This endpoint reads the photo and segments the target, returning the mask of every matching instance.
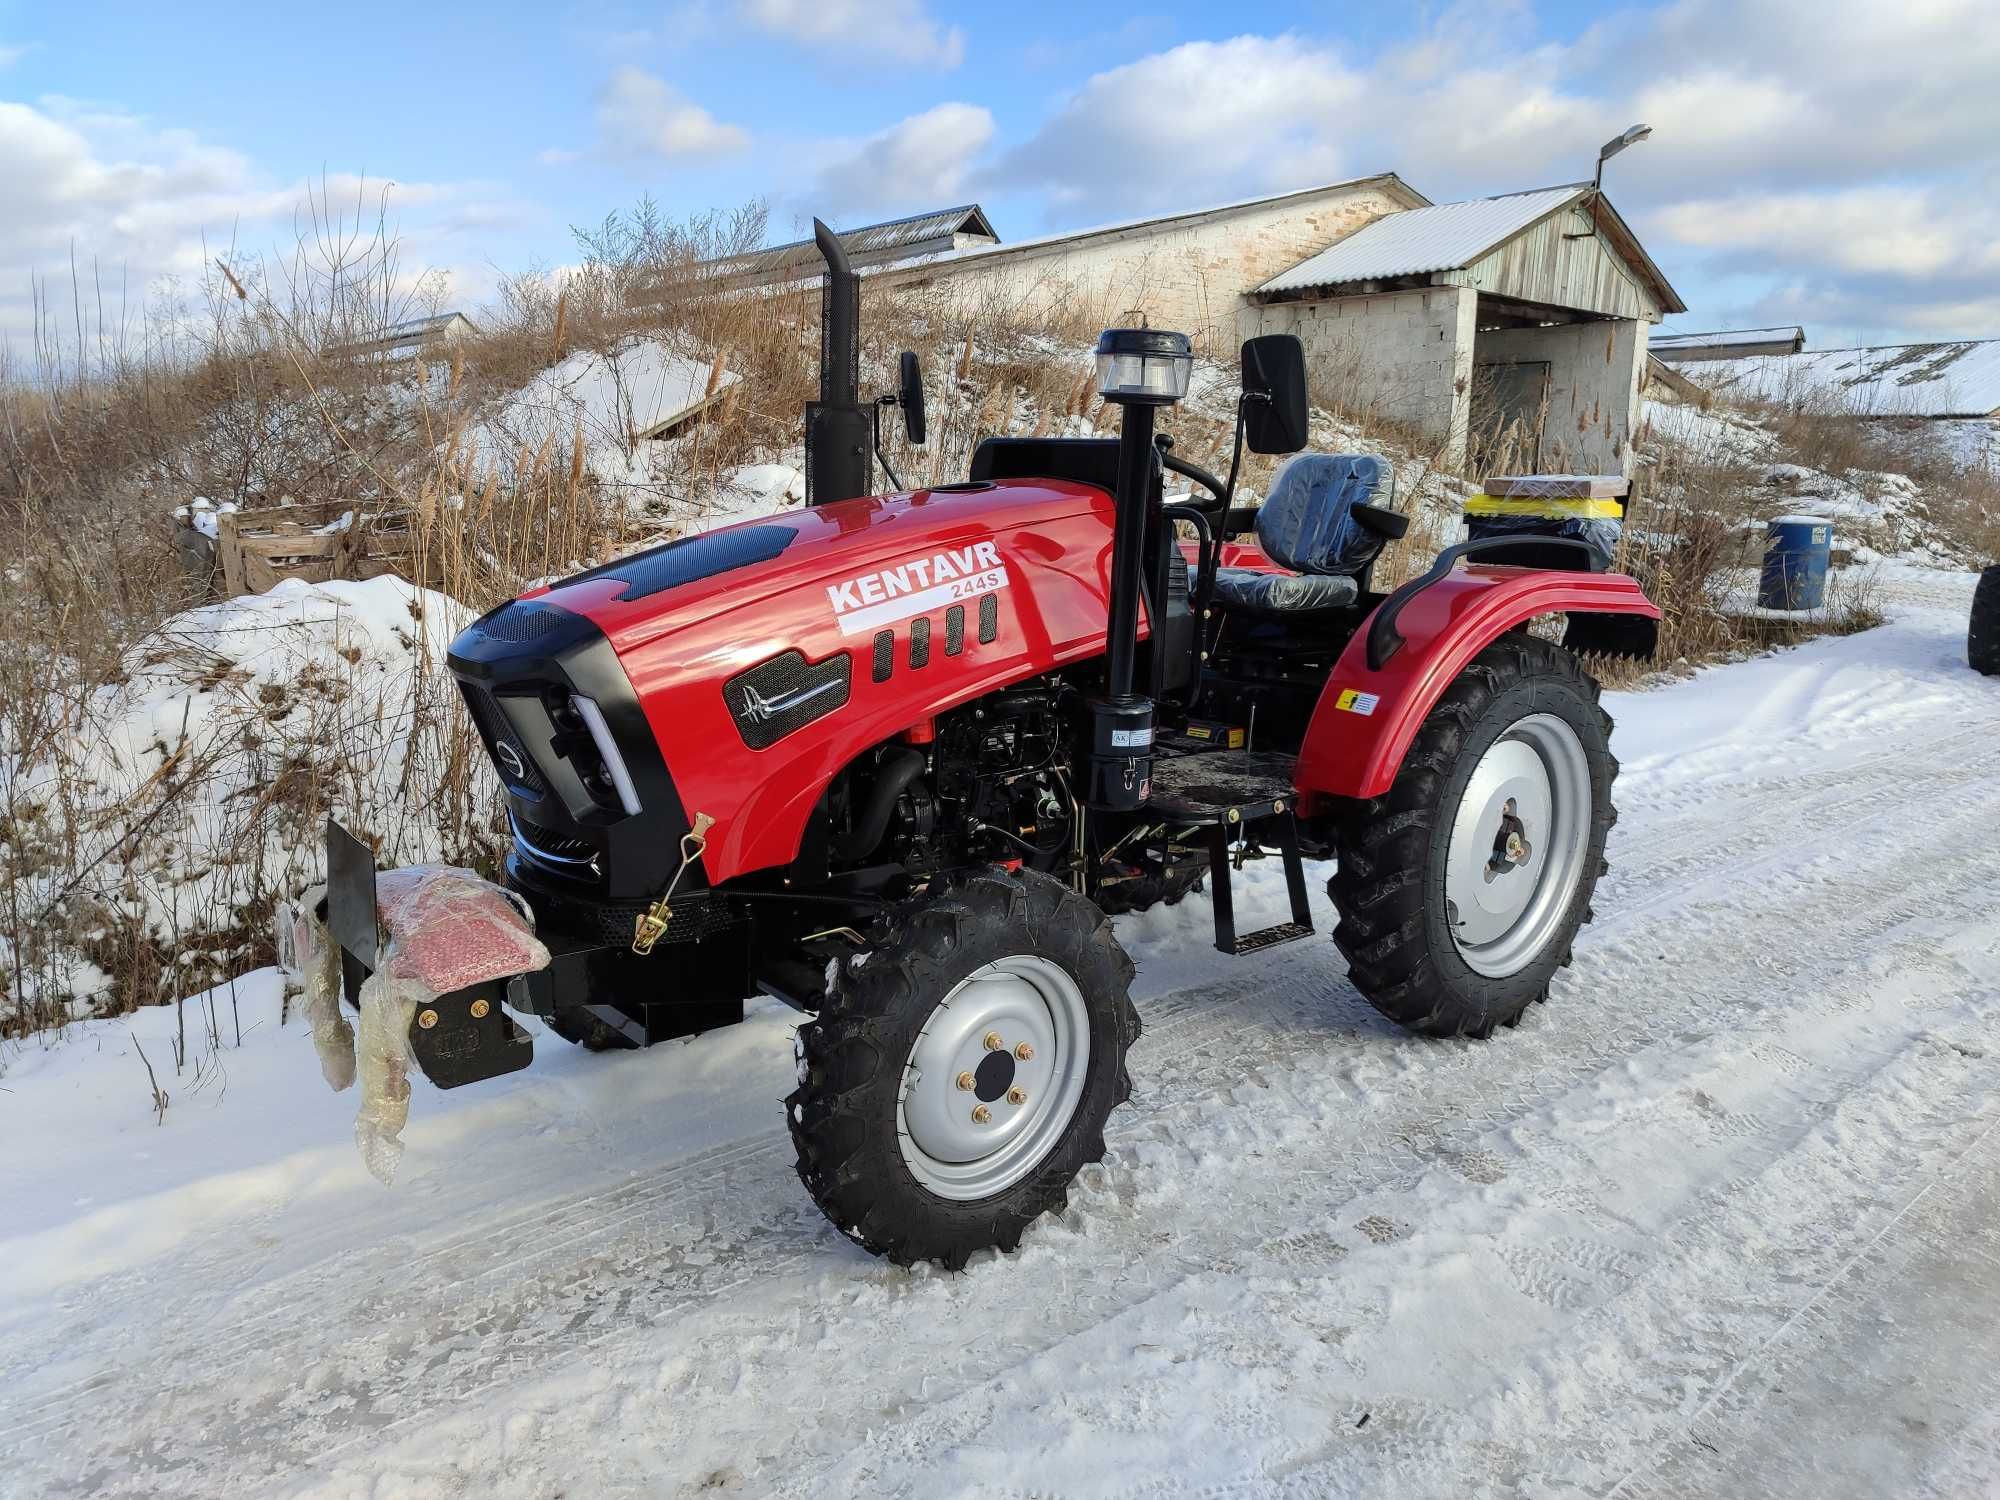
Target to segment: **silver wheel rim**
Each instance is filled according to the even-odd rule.
[[[963,1201],[994,1197],[1027,1177],[1048,1157],[1070,1123],[1084,1091],[1090,1046],[1089,1012],[1077,982],[1057,964],[1034,955],[1015,955],[984,966],[958,983],[930,1015],[904,1065],[897,1107],[897,1131],[904,1161],[920,1184],[940,1197]]]
[[[1454,816],[1446,856],[1447,917],[1459,955],[1476,972],[1488,978],[1505,978],[1531,965],[1562,926],[1581,875],[1590,827],[1591,776],[1587,753],[1572,726],[1553,714],[1534,714],[1517,722],[1483,754],[1468,780]]]

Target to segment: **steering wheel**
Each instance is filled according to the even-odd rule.
[[[1160,446],[1160,458],[1164,468],[1191,480],[1207,489],[1213,498],[1207,502],[1197,502],[1203,510],[1222,510],[1228,506],[1228,485],[1201,466],[1176,458],[1169,449],[1169,439]]]

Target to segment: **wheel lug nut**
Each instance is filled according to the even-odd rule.
[[[1009,1103],[1017,1107],[1025,1103],[1028,1097],[1026,1091],[1018,1086],[1009,1090],[1006,1096]]]
[[[971,1091],[975,1086],[975,1075],[969,1071],[962,1071],[957,1075],[956,1084],[957,1088],[962,1091]]]
[[[986,1105],[982,1104],[975,1107],[971,1113],[972,1123],[984,1125],[991,1121],[991,1111]]]
[[[1004,1047],[1003,1037],[996,1031],[990,1031],[983,1037],[983,1045],[987,1051],[997,1051]]]
[[[1032,1060],[1034,1056],[1034,1047],[1029,1043],[1024,1041],[1016,1046],[1014,1050],[1015,1057],[1020,1061],[1026,1062]]]

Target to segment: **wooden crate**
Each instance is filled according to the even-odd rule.
[[[296,578],[309,582],[369,578],[388,573],[404,574],[411,536],[406,529],[381,523],[391,518],[372,517],[367,525],[356,524],[326,535],[319,532],[351,507],[336,502],[311,505],[272,507],[218,513],[217,547],[223,597],[265,592],[283,579]]]

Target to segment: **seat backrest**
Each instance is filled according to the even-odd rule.
[[[1255,534],[1264,552],[1281,565],[1303,574],[1358,575],[1375,559],[1385,540],[1380,534],[1361,525],[1351,512],[1357,503],[1392,509],[1394,469],[1373,454],[1307,454],[1294,455],[1278,472],[1256,518]]]

